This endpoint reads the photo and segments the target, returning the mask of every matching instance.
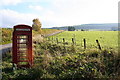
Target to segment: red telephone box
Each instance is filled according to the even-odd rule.
[[[13,40],[13,44],[12,42],[13,47],[13,51],[12,49],[13,53],[12,56],[13,64],[16,64],[18,68],[19,67],[31,67],[33,64],[33,60],[32,45],[32,27],[27,25],[16,25],[15,27],[14,25]]]

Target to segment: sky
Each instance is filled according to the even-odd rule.
[[[32,20],[36,18],[38,18],[42,24],[42,28],[59,27],[64,26],[68,26],[85,24],[102,23],[117,23],[118,21],[118,4],[119,0],[1,0],[0,3],[0,27],[8,27],[13,28],[14,25],[20,24],[24,24],[32,26]]]

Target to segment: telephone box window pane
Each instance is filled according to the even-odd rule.
[[[18,47],[19,51],[24,51],[24,52],[28,50],[25,48],[19,48]]]
[[[25,39],[19,39],[18,38],[17,43],[26,43],[28,41]]]
[[[26,53],[21,53],[19,56],[24,57],[22,56],[26,56]]]
[[[20,53],[27,53],[27,51],[19,50],[19,48],[17,52]]]
[[[27,62],[19,62],[19,65],[27,65],[29,63]]]
[[[27,48],[27,44],[19,44],[19,47],[22,47]]]
[[[17,38],[27,38],[27,36],[25,35],[18,35]]]
[[[23,35],[18,35],[17,38],[17,43],[27,43],[27,39],[29,39],[27,37],[29,36]]]

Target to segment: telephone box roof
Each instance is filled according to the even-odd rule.
[[[31,26],[23,24],[18,24],[20,25],[15,25],[14,28],[33,28]]]

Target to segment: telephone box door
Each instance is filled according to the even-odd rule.
[[[18,25],[14,27],[13,38],[13,63],[17,64],[18,67],[29,67],[33,65],[33,61],[32,46],[32,31],[30,26],[24,25]]]

